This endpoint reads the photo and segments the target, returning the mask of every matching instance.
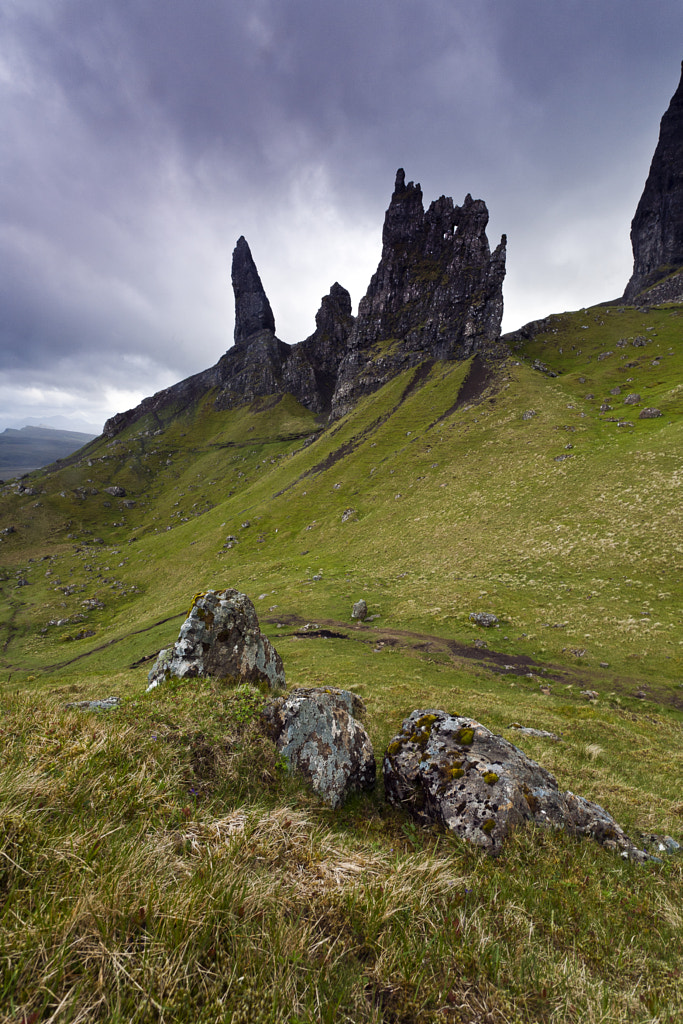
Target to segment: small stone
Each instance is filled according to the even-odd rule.
[[[498,618],[492,613],[474,612],[469,614],[469,620],[484,628],[490,628],[498,625]]]
[[[354,603],[352,608],[351,617],[358,620],[363,621],[366,619],[368,611],[367,602],[363,599],[361,599]]]
[[[526,735],[541,738],[547,738],[557,742],[560,742],[560,737],[551,732],[530,727],[525,727],[513,722],[509,727],[509,728],[517,731],[524,735]]]
[[[68,709],[74,709],[82,711],[101,711],[110,710],[119,706],[121,702],[121,698],[117,696],[112,696],[102,699],[87,700],[78,702],[69,702],[63,706]]]
[[[624,404],[633,405],[640,403],[641,398],[640,394],[636,393],[629,393],[624,400]]]

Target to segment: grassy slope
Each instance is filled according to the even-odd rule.
[[[25,480],[40,494],[0,497],[0,525],[17,527],[1,543],[0,661],[13,756],[35,762],[34,780],[9,801],[40,848],[27,807],[39,778],[60,837],[71,820],[72,845],[106,824],[100,816],[75,826],[67,811],[82,810],[97,762],[82,746],[80,778],[50,784],[48,722],[66,759],[91,728],[57,710],[64,694],[126,697],[124,712],[91,726],[116,762],[124,795],[106,812],[123,836],[177,842],[190,826],[181,815],[193,763],[191,738],[168,766],[149,734],[204,735],[214,755],[232,763],[216,730],[216,702],[227,702],[223,721],[235,724],[231,697],[186,690],[141,697],[148,665],[129,667],[173,640],[193,592],[234,585],[249,594],[284,660],[290,685],[325,683],[352,687],[368,702],[368,728],[378,752],[406,714],[419,705],[472,715],[515,741],[512,720],[562,733],[561,745],[535,739],[520,744],[571,788],[606,805],[623,824],[680,836],[682,658],[680,481],[683,446],[683,309],[595,308],[550,319],[549,329],[507,360],[487,393],[451,411],[469,367],[438,363],[424,380],[409,370],[325,432],[292,399],[216,415],[210,401],[166,424],[139,422],[112,441],[97,441],[69,466]],[[337,887],[340,950],[353,966],[347,973],[333,956],[319,964],[310,950],[325,939],[313,927],[306,953],[318,966],[315,984],[291,951],[301,937],[285,936],[290,1015],[265,1007],[261,1020],[323,1020],[315,1001],[340,1008],[329,1020],[424,1020],[441,1006],[455,1020],[476,1019],[457,1007],[468,1002],[491,1020],[678,1020],[683,1006],[676,968],[681,949],[681,872],[678,863],[636,870],[603,852],[559,837],[518,836],[495,866],[456,841],[419,834],[375,797],[359,799],[337,820],[279,774],[275,763],[269,781],[244,790],[227,769],[189,812],[200,832],[248,798],[266,831],[279,814],[303,814],[296,827],[312,851],[334,842],[369,872],[360,888],[351,869]],[[187,959],[170,967],[172,941],[161,922],[176,913],[168,902],[150,941],[156,963],[155,1002],[138,1005],[139,1019],[224,1019],[259,1018],[235,979],[245,973],[259,989],[285,984],[278,959],[243,964],[230,984],[196,983],[183,1010],[175,1005],[179,976],[199,969]],[[54,1007],[33,932],[22,946],[7,918],[19,966],[4,984],[22,1005]],[[383,904],[403,871],[417,892],[426,845],[429,865],[446,850],[449,871],[462,876],[456,899],[431,876],[422,906],[404,896],[389,909]],[[99,1013],[112,1019],[154,975],[144,958],[130,961],[136,983],[128,981],[106,960]],[[273,934],[275,909],[253,857],[239,876],[258,906],[247,946]],[[123,948],[114,895],[85,882],[84,899],[101,901],[105,948]],[[183,861],[189,882],[210,902],[227,881],[212,870],[198,878],[191,848]],[[174,868],[162,858],[131,881],[130,900],[143,900],[145,871],[164,889]],[[347,639],[317,639],[293,635],[299,623],[328,624]],[[350,604],[362,595],[379,618],[363,628],[350,623]],[[477,610],[497,613],[501,628],[482,632],[467,617]],[[135,788],[132,748],[143,750],[149,779]],[[205,907],[205,942],[214,946],[221,919]],[[8,855],[30,873],[33,855],[19,842]],[[375,921],[373,937],[359,940],[357,920]],[[158,812],[159,779],[169,772],[163,813]],[[423,963],[423,944],[438,937],[439,951]],[[537,358],[560,374],[553,379],[531,368]],[[57,987],[61,999],[77,984],[67,973]],[[644,405],[662,409],[659,419],[638,420]],[[111,483],[127,488],[125,500],[103,493]],[[504,655],[496,666],[474,639]],[[308,893],[321,921],[332,910]],[[641,394],[639,407],[623,404],[628,393]],[[599,691],[597,703],[580,696],[584,688]],[[644,348],[629,343],[640,334],[651,338]],[[87,599],[101,600],[104,609],[83,608]],[[77,957],[76,978],[91,970]],[[27,700],[37,722],[24,724]]]

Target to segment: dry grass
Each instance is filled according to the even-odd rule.
[[[260,695],[243,688],[223,693],[193,686],[156,690],[154,697],[103,715],[66,712],[54,700],[17,697],[3,700],[1,800],[2,1021],[227,1022],[459,1022],[497,1024],[536,1022],[676,1022],[683,1010],[678,961],[683,931],[681,865],[637,869],[594,846],[551,833],[522,830],[513,836],[501,861],[493,861],[451,837],[417,828],[375,796],[358,798],[338,816],[331,813],[284,773],[255,725]]]

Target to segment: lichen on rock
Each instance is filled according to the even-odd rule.
[[[258,620],[253,604],[245,594],[233,589],[209,591],[195,595],[187,618],[181,627],[179,636],[173,647],[161,651],[148,677],[148,691],[171,677],[181,678],[207,676],[236,679],[266,686],[271,690],[285,687],[285,676],[281,658],[268,639],[260,631]]]
[[[528,757],[518,748],[472,719],[450,715],[442,710],[414,710],[404,721],[400,733],[389,743],[384,759],[384,780],[386,796],[391,803],[405,808],[421,822],[439,824],[494,855],[499,853],[512,826],[528,822],[565,829],[575,836],[589,836],[608,848],[618,849],[623,856],[641,862],[649,857],[631,841],[614,819],[600,806],[570,792],[561,792],[553,775]]]
[[[291,769],[304,777],[320,797],[333,808],[341,806],[351,792],[373,788],[375,784],[376,766],[372,744],[366,730],[356,718],[366,710],[361,699],[350,691],[334,688],[297,688],[287,696],[270,701],[262,715],[266,730]]]

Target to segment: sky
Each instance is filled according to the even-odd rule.
[[[107,417],[216,362],[232,342],[235,315],[229,269],[237,237],[246,236],[271,304],[279,337],[292,345],[311,334],[321,298],[336,280],[349,289],[355,310],[379,261],[383,220],[398,166],[422,185],[426,204],[443,193],[461,204],[467,192],[488,203],[490,247],[508,234],[504,331],[545,315],[619,297],[631,273],[630,222],[644,185],[663,114],[678,84],[683,56],[683,4],[678,0],[268,0],[0,0],[0,429],[32,422],[99,431]]]

